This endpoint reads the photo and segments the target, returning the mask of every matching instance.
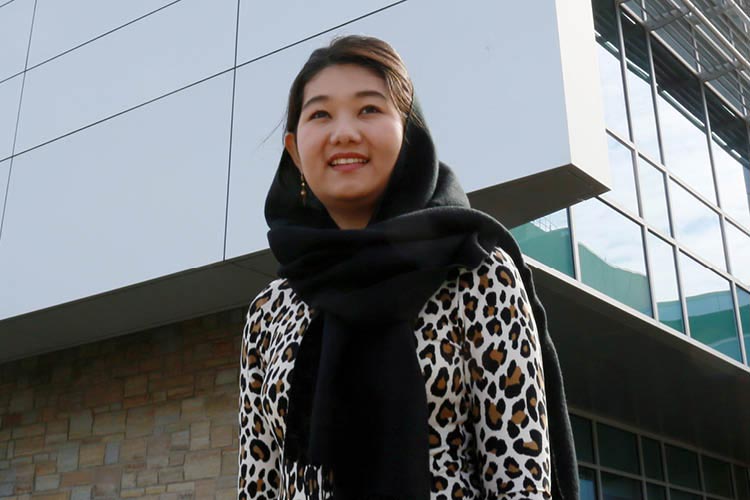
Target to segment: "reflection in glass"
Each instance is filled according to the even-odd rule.
[[[699,81],[687,69],[677,64],[673,56],[658,43],[652,44],[655,62],[660,127],[664,157],[664,163],[667,168],[712,202],[716,202],[714,186],[705,128],[705,118]]]
[[[646,39],[646,34],[642,27],[621,10],[621,17],[627,65],[626,78],[634,141],[639,149],[655,159],[660,159],[656,122],[651,84],[651,72]]]
[[[680,300],[673,247],[663,240],[652,233],[647,232],[647,241],[649,252],[652,288],[657,306],[658,318],[660,322],[680,332],[684,332],[683,315]]]
[[[639,500],[642,498],[640,482],[632,479],[619,476],[604,472],[601,472],[603,496],[603,500]]]
[[[648,315],[652,315],[648,283],[640,227],[594,197],[574,206],[574,217],[582,281],[615,299]]]
[[[629,137],[621,66],[620,61],[620,49],[615,6],[615,2],[611,0],[593,0],[593,6],[601,86],[604,101],[605,121],[606,127],[617,132],[624,137]]]
[[[666,489],[662,486],[650,483],[647,483],[646,487],[647,491],[647,500],[666,500]]]
[[[511,232],[518,242],[523,253],[572,277],[574,276],[571,238],[566,208],[562,210],[555,212],[511,229]]]
[[[0,81],[24,70],[34,5],[34,0],[16,0],[0,8]]]
[[[117,113],[231,67],[234,61],[236,16],[237,4],[230,2],[203,2],[196,0],[184,0],[140,21],[31,70],[26,74],[16,153]]]
[[[737,286],[738,306],[739,306],[740,318],[743,334],[746,355],[748,356],[747,364],[750,364],[750,292],[747,291]]]
[[[701,489],[700,478],[697,456],[694,452],[665,443],[666,458],[669,481],[676,485],[697,489]]]
[[[640,185],[641,201],[643,216],[646,221],[657,229],[663,231],[666,235],[671,235],[666,197],[665,182],[665,177],[663,172],[655,167],[639,155],[637,164],[638,166],[638,176]]]
[[[712,146],[713,157],[720,197],[720,204],[728,214],[736,219],[750,230],[750,147],[746,123],[732,111],[727,108],[712,92],[707,90],[706,94],[709,118],[711,126]]]
[[[636,436],[629,432],[600,423],[597,423],[597,432],[599,452],[599,463],[604,466],[635,474],[639,474],[639,463]]]
[[[661,450],[659,442],[646,437],[641,437],[642,451],[644,463],[644,471],[647,478],[662,480],[663,478],[663,472]]]
[[[637,215],[638,211],[633,164],[632,154],[631,150],[615,139],[608,135],[608,156],[612,178],[612,190],[602,195],[602,197],[615,202]]]
[[[595,463],[591,425],[591,421],[583,417],[572,415],[569,415],[574,438],[576,455],[578,460],[591,463]]]
[[[590,469],[582,467],[579,467],[580,500],[597,500],[596,475],[594,471]]]
[[[732,497],[732,480],[730,467],[728,463],[706,456],[702,456],[702,466],[705,485],[705,491],[710,494],[714,494],[726,497]]]
[[[750,285],[750,235],[742,231],[729,221],[725,221],[725,225],[727,240],[729,257],[731,268],[731,273],[738,279],[749,285]]]
[[[670,179],[670,192],[673,210],[673,219],[675,226],[675,238],[682,244],[694,251],[703,258],[722,269],[726,269],[720,226],[720,219],[718,214],[674,181]]]
[[[34,29],[29,56],[29,67],[92,39],[167,4],[171,0],[129,0],[125,2],[103,2],[99,0],[67,0],[63,2],[56,0],[38,0],[34,19]]]
[[[0,84],[0,160],[11,156],[19,104],[21,95],[22,75],[19,75]]]
[[[728,281],[684,254],[680,252],[680,263],[683,288],[687,306],[691,336],[697,340],[736,360],[741,360],[737,328],[735,320],[732,298]]]
[[[623,86],[623,82],[619,57],[619,52],[609,45],[597,45],[599,67],[602,92],[604,101],[605,121],[606,127],[617,132],[623,136],[628,138],[627,116],[625,106],[625,100]]]
[[[9,191],[0,250],[0,319],[192,268],[222,261],[232,90],[232,75],[227,73],[32,151],[14,157],[12,187]]]

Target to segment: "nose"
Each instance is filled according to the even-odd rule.
[[[333,125],[329,140],[331,144],[338,144],[352,142],[361,142],[361,134],[354,120],[346,117],[340,117]]]

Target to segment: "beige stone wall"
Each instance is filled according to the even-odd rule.
[[[186,499],[236,499],[239,353],[245,310],[238,309],[0,365],[0,498],[66,500],[141,498],[167,500]]]

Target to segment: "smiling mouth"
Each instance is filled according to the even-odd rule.
[[[365,164],[370,161],[366,159],[354,158],[340,158],[336,159],[329,163],[330,166],[335,167],[345,165],[352,165]]]
[[[370,160],[359,160],[335,160],[331,163],[331,167],[335,170],[345,172],[359,169],[366,165]]]

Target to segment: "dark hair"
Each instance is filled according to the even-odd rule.
[[[329,66],[340,64],[354,64],[373,70],[384,79],[388,93],[405,122],[410,113],[413,96],[413,86],[403,61],[397,52],[386,42],[374,37],[355,35],[334,37],[329,46],[315,49],[294,80],[289,93],[286,117],[285,131],[295,133],[301,112],[302,102],[305,85],[319,72]]]

